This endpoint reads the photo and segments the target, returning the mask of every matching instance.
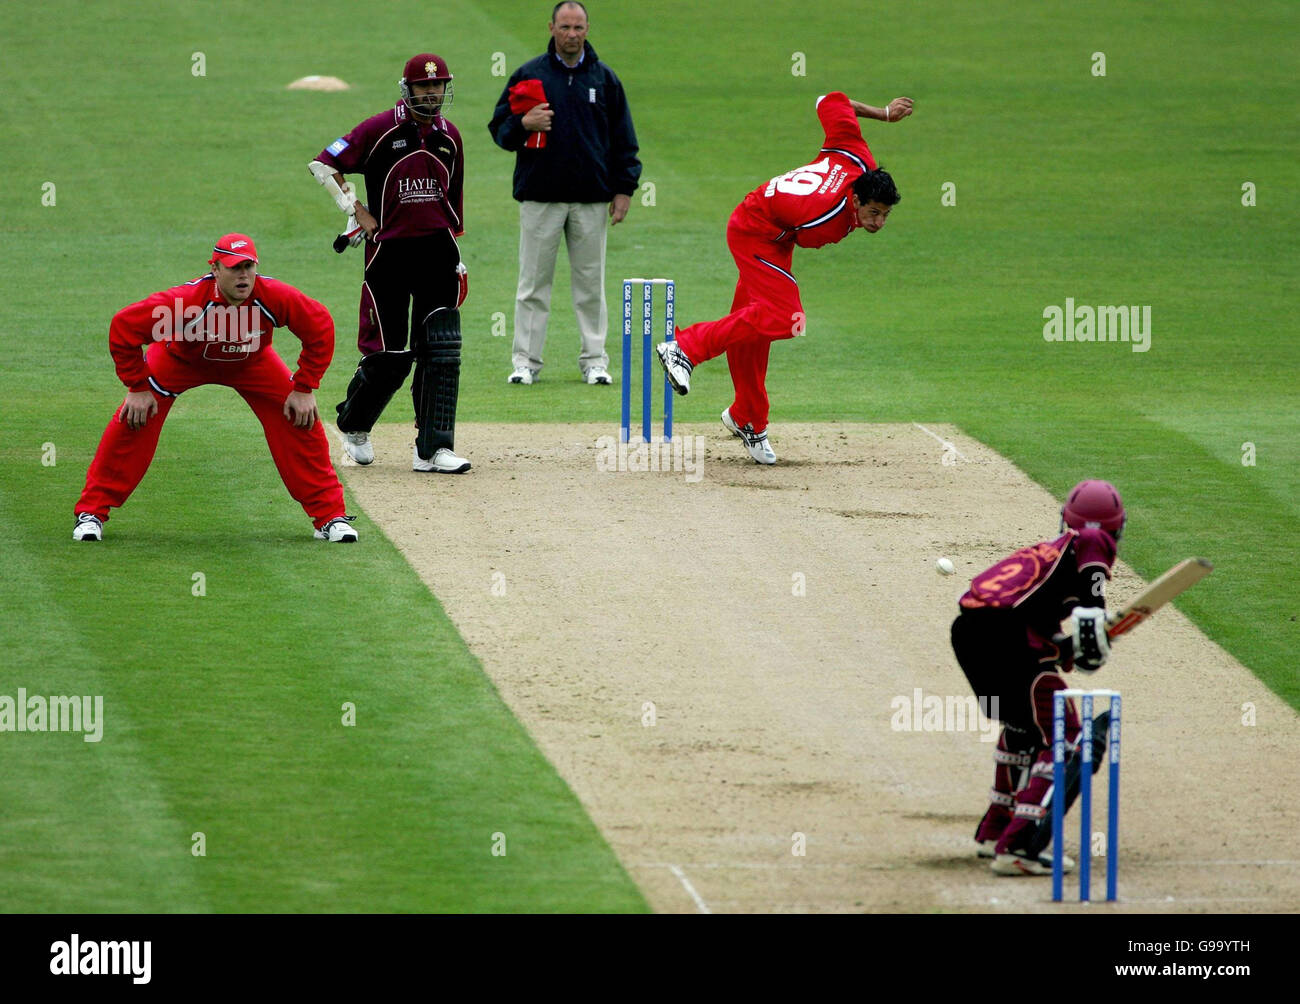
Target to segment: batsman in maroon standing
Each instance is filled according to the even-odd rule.
[[[879,167],[863,137],[857,118],[894,122],[913,114],[912,99],[897,97],[883,108],[871,107],[835,91],[818,99],[816,108],[826,136],[815,161],[776,177],[753,190],[733,212],[727,225],[727,243],[740,273],[730,313],[720,320],[692,325],[677,331],[675,341],[658,344],[658,357],[676,393],[687,394],[693,367],[725,353],[736,393],[732,405],[721,413],[722,425],[743,441],[752,458],[759,464],[774,464],[777,458],[767,439],[769,404],[765,382],[771,342],[804,334],[804,315],[792,264],[794,247],[815,248],[839,242],[857,229],[878,233],[901,198],[890,175]]]
[[[354,224],[353,243],[365,243],[364,276],[360,300],[358,342],[361,359],[338,410],[337,424],[346,454],[362,466],[375,460],[369,433],[414,366],[411,390],[416,430],[411,469],[421,472],[464,474],[472,465],[454,449],[462,344],[459,309],[469,288],[457,241],[464,233],[463,210],[464,162],[461,135],[445,115],[453,97],[453,76],[441,56],[427,52],[408,59],[399,84],[400,99],[395,106],[367,119],[323,149],[308,168]],[[346,174],[363,174],[368,202],[358,199],[353,184],[344,180]]]

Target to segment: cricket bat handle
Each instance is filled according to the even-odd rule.
[[[337,236],[334,240],[332,246],[334,251],[341,254],[345,251],[358,232],[362,229],[356,221],[354,214],[348,217],[348,225],[345,231]]]
[[[1118,636],[1127,633],[1139,621],[1127,617],[1123,618],[1117,618],[1112,614],[1107,616],[1107,636],[1109,641]],[[1071,635],[1065,632],[1059,632],[1052,637],[1052,642],[1059,647],[1071,642]]]

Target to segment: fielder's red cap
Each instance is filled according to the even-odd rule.
[[[220,238],[216,243],[209,263],[217,262],[227,267],[233,267],[246,260],[258,261],[255,247],[251,238],[246,235],[237,233],[231,233]]]
[[[407,84],[451,80],[452,76],[445,61],[441,57],[431,53],[424,53],[412,57],[405,65],[403,73],[403,78]]]

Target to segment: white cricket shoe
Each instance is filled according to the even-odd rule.
[[[994,874],[1003,876],[1042,875],[1051,875],[1053,871],[1051,853],[1046,852],[1033,859],[1025,850],[1011,853],[997,854],[990,867]],[[1067,854],[1062,854],[1063,873],[1070,873],[1075,865],[1074,859]]]
[[[982,841],[975,841],[978,858],[987,859],[993,859],[996,855],[996,846],[997,842],[994,838]]]
[[[763,465],[772,465],[777,462],[777,458],[767,439],[767,432],[755,434],[750,423],[742,427],[737,425],[730,415],[729,409],[725,409],[721,416],[722,424],[734,435],[742,439],[747,450],[756,463]]]
[[[455,454],[452,450],[445,448],[439,448],[430,461],[419,456],[418,447],[413,447],[413,471],[458,474],[464,473],[470,470],[471,466],[469,461]]]
[[[102,521],[91,513],[77,513],[77,519],[74,526],[73,537],[74,541],[102,541]]]
[[[373,463],[374,457],[374,452],[369,432],[344,432],[342,436],[344,452],[357,464],[363,466]]]
[[[612,382],[610,374],[604,367],[595,366],[587,370],[585,380],[588,385],[610,385]]]
[[[348,517],[344,516],[332,519],[322,526],[314,531],[314,539],[327,540],[331,542],[348,543],[358,542],[358,531],[349,524],[356,517]]]
[[[683,396],[689,394],[690,378],[694,365],[675,341],[667,341],[656,345],[656,353],[667,377],[675,392]]]
[[[513,384],[530,385],[534,382],[535,374],[533,370],[527,367],[517,367],[510,375],[508,379],[508,383]]]

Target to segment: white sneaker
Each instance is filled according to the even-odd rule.
[[[1051,852],[1046,852],[1033,859],[1024,850],[1012,853],[997,854],[990,867],[994,874],[1008,876],[1035,875],[1033,876],[1051,875],[1053,871]],[[1074,859],[1067,854],[1062,854],[1063,873],[1070,873],[1075,865]]]
[[[656,353],[667,377],[675,392],[683,396],[689,393],[690,385],[690,376],[694,366],[675,341],[667,341],[656,345]]]
[[[74,526],[73,537],[74,541],[102,541],[102,521],[91,513],[77,513],[77,519]]]
[[[981,841],[975,841],[978,858],[987,859],[993,859],[996,855],[996,845],[997,841],[992,839]]]
[[[729,409],[725,409],[721,416],[722,424],[737,437],[741,438],[745,445],[747,450],[756,463],[764,465],[774,465],[777,461],[776,455],[768,442],[766,430],[759,434],[754,434],[751,423],[741,427],[731,418]]]
[[[418,447],[413,447],[413,470],[417,472],[429,472],[458,474],[470,471],[471,465],[469,461],[455,454],[452,450],[445,448],[439,448],[431,460],[423,459],[418,453]]]
[[[585,382],[589,385],[610,385],[612,382],[610,375],[606,369],[602,367],[597,366],[589,369],[586,373]]]
[[[322,526],[314,531],[314,539],[327,540],[331,542],[352,543],[358,541],[358,531],[349,524],[356,517],[348,517],[344,516],[332,519]]]
[[[364,466],[372,463],[374,459],[374,452],[369,432],[344,432],[342,436],[344,452],[357,464]]]
[[[517,367],[511,374],[508,379],[508,383],[513,384],[531,385],[534,381],[535,377],[534,371],[527,367]]]

